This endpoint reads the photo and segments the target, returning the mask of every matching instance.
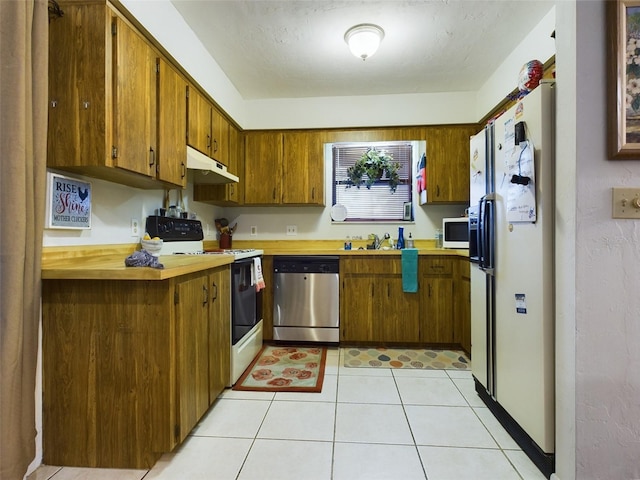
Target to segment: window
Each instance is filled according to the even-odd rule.
[[[405,212],[405,204],[412,201],[412,170],[414,151],[414,142],[404,141],[403,142],[343,143],[333,143],[331,150],[333,159],[333,204],[345,205],[347,214],[346,221],[402,221],[406,219]],[[347,173],[348,169],[354,165],[371,148],[388,153],[400,166],[398,170],[399,181],[394,193],[391,189],[388,178],[384,177],[373,182],[369,189],[365,182],[358,188],[349,184]],[[366,175],[362,178],[367,179]]]

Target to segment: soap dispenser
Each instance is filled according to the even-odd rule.
[[[406,248],[414,248],[414,241],[412,237],[412,233],[409,233],[409,236],[406,243]]]

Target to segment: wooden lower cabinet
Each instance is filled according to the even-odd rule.
[[[229,376],[229,289],[230,279],[228,266],[199,273],[160,281],[85,280],[44,280],[42,299],[43,337],[43,463],[53,465],[116,468],[150,468],[163,453],[172,451],[192,429],[224,386]]]
[[[403,293],[402,280],[401,261],[399,257],[376,256],[376,255],[340,259],[341,290],[341,342],[416,343],[419,339],[418,321],[419,293]]]
[[[231,289],[229,267],[220,267],[210,271],[208,276],[210,292],[210,303],[208,320],[209,350],[209,405],[213,404],[216,399],[225,388],[229,381],[230,375],[230,349],[231,327],[230,323],[231,313],[231,307],[230,303]]]
[[[176,378],[178,402],[177,406],[178,418],[176,429],[178,443],[182,442],[201,417],[209,407],[209,352],[208,319],[210,295],[208,277],[205,273],[201,275],[189,276],[182,280],[178,280],[175,287],[176,349]]]
[[[468,260],[449,256],[420,256],[418,271],[419,288],[417,293],[404,293],[402,285],[402,270],[400,257],[371,254],[366,256],[342,257],[340,263],[341,293],[340,301],[341,307],[340,341],[344,343],[407,344],[441,345],[445,346],[460,345],[465,351],[470,352],[470,281],[468,269]]]
[[[455,258],[443,256],[430,256],[420,259],[419,270],[419,283],[422,290],[420,306],[420,341],[429,344],[435,344],[440,343],[449,344],[453,343],[453,320],[454,288],[453,269]]]
[[[468,258],[458,258],[456,261],[456,274],[454,304],[454,342],[460,344],[463,350],[470,354],[471,350],[471,328],[470,319],[471,315],[470,292],[471,283],[470,272],[470,264]]]

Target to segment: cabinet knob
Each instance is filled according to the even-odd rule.
[[[58,103],[57,100],[52,100],[50,103],[52,108],[56,108]]]
[[[82,104],[84,109],[88,109],[90,105],[90,102],[86,101],[83,101]]]

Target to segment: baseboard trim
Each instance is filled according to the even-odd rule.
[[[555,470],[555,455],[544,453],[535,442],[508,412],[488,394],[486,390],[478,380],[474,376],[475,388],[479,396],[496,418],[502,425],[525,453],[545,476],[546,478],[550,479]]]

